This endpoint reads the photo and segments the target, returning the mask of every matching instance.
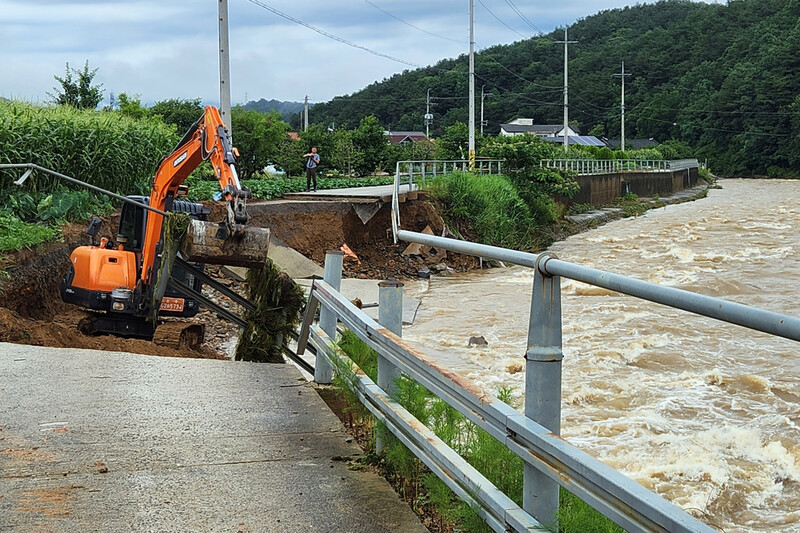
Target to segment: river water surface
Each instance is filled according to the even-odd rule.
[[[562,280],[563,350],[562,435],[577,446],[707,522],[726,531],[800,531],[800,344],[568,280]],[[707,198],[654,210],[639,218],[616,221],[556,243],[549,250],[564,260],[656,283],[680,288],[800,317],[800,230],[800,180],[723,180],[721,190],[710,190]],[[431,280],[414,326],[405,327],[403,337],[450,355],[448,360],[464,374],[490,389],[513,385],[519,400],[524,388],[524,360],[533,274],[528,268],[512,267]],[[473,335],[484,335],[489,346],[467,348],[467,339]]]

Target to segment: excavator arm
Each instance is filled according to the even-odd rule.
[[[174,151],[162,159],[155,174],[149,200],[149,206],[164,211],[169,210],[171,201],[176,196],[179,187],[191,173],[195,169],[206,159],[210,162],[218,179],[223,196],[227,203],[226,210],[227,214],[225,223],[229,235],[235,236],[241,234],[249,218],[246,212],[245,203],[247,192],[241,188],[235,166],[237,153],[231,142],[231,137],[216,107],[206,106],[203,116],[191,127]],[[152,283],[153,268],[162,231],[163,216],[151,211],[149,214],[143,243],[140,279],[146,286]]]

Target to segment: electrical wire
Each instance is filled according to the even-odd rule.
[[[522,33],[514,29],[507,24],[502,20],[490,9],[486,5],[482,0],[478,0],[478,1],[484,9],[490,13],[496,20],[502,24],[511,31],[524,38],[529,38],[529,36]]]
[[[437,34],[416,26],[402,19],[378,6],[369,0],[363,0],[368,4],[374,8],[395,19],[417,30],[432,36],[442,39],[462,44],[467,44],[467,41],[454,39]]]
[[[275,8],[264,3],[259,0],[248,0],[248,1],[281,17],[294,23],[305,27],[323,36],[354,48],[360,49],[376,56],[385,58],[398,63],[418,68],[425,68],[421,65],[400,59],[352,42],[337,36],[314,26],[280,11]]]
[[[513,0],[505,0],[508,5],[515,11],[517,15],[539,34],[544,34],[544,32],[531,22],[521,11],[514,3]]]

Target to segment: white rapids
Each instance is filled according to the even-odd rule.
[[[800,344],[568,280],[562,280],[563,349],[562,435],[571,442],[710,524],[726,531],[800,531]],[[560,259],[668,286],[676,287],[799,317],[800,261],[800,180],[722,180],[722,190],[710,190],[706,199],[649,211],[645,216],[617,221],[558,242],[550,248]],[[513,386],[518,397],[524,392],[524,361],[533,274],[528,268],[514,267],[434,279],[424,294],[415,325],[404,328],[404,337],[438,353],[448,353],[448,364],[489,389]],[[489,346],[467,347],[467,342],[472,335],[484,335]]]

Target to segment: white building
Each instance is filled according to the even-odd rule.
[[[501,124],[500,135],[505,136],[511,136],[522,135],[527,133],[543,137],[561,137],[563,140],[564,132],[563,124],[534,124],[532,118],[518,118],[506,124]],[[580,132],[576,126],[568,126],[567,131],[567,136],[579,136]]]

